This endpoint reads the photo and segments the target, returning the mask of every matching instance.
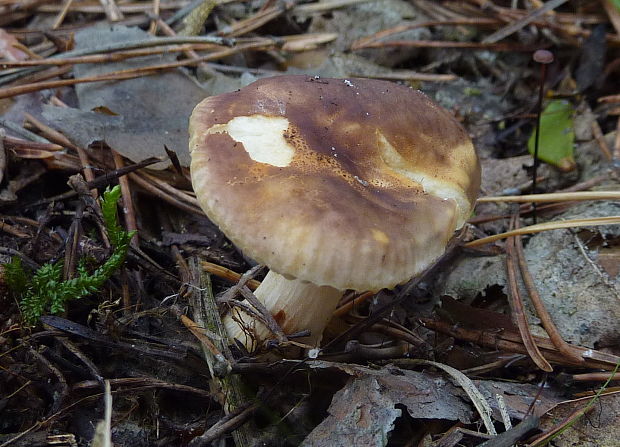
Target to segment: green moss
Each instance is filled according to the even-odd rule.
[[[76,277],[68,280],[62,280],[62,274],[63,266],[61,262],[55,264],[49,263],[42,266],[29,278],[23,267],[19,258],[15,257],[5,267],[5,272],[9,288],[20,299],[20,307],[25,321],[29,324],[35,324],[42,315],[47,312],[54,314],[64,312],[66,302],[97,292],[103,285],[123,264],[129,247],[129,243],[135,232],[125,232],[118,223],[117,204],[121,194],[120,187],[106,190],[101,201],[101,207],[106,230],[110,241],[113,247],[113,251],[109,258],[100,266],[90,273],[83,258],[78,264]]]

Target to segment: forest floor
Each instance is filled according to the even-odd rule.
[[[0,446],[406,446],[619,446],[620,432],[620,391],[615,374],[620,362],[620,13],[619,0],[467,0],[459,1],[399,0],[243,1],[0,0],[0,439]],[[205,97],[239,89],[258,79],[280,73],[347,79],[362,77],[387,80],[419,89],[453,114],[472,137],[482,165],[481,197],[470,220],[432,269],[391,291],[345,294],[323,338],[323,348],[311,358],[282,358],[291,342],[282,336],[266,345],[268,353],[250,354],[226,342],[217,304],[251,293],[266,272],[245,256],[202,213],[189,178],[188,119],[193,107]],[[533,137],[540,112],[539,164],[533,189]],[[559,193],[533,207],[526,194]],[[115,223],[116,197],[105,189],[119,184],[122,195]],[[523,235],[501,234],[520,226]]]

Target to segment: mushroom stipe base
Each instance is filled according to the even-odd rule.
[[[314,347],[319,345],[323,330],[331,318],[344,292],[329,286],[318,286],[312,283],[296,279],[288,279],[277,273],[270,271],[254,293],[258,300],[262,302],[286,334],[292,334],[306,330],[310,330],[310,336],[295,340]],[[260,349],[265,340],[275,337],[264,324],[238,308],[234,308],[223,320],[226,329],[231,338],[239,340],[249,351],[253,352]]]

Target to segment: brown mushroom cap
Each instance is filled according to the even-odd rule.
[[[190,120],[190,142],[192,182],[199,201],[207,214],[235,244],[250,256],[281,274],[340,289],[371,290],[394,287],[422,271],[442,254],[449,239],[469,216],[479,190],[480,170],[476,154],[468,135],[451,115],[418,91],[384,81],[361,79],[342,80],[301,76],[280,76],[260,80],[238,91],[207,98],[196,106]]]

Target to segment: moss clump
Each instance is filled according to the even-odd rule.
[[[103,218],[108,237],[113,247],[113,251],[109,258],[100,266],[90,273],[83,258],[79,263],[76,277],[66,280],[62,280],[63,264],[59,262],[55,264],[49,263],[42,266],[31,276],[24,270],[20,258],[14,257],[11,262],[5,265],[5,274],[7,283],[12,292],[20,298],[20,306],[25,322],[29,324],[35,324],[42,315],[47,312],[54,314],[64,312],[66,302],[94,293],[120,268],[124,261],[129,247],[129,243],[135,232],[125,232],[118,223],[117,203],[121,195],[120,187],[117,186],[104,192],[101,204]]]

